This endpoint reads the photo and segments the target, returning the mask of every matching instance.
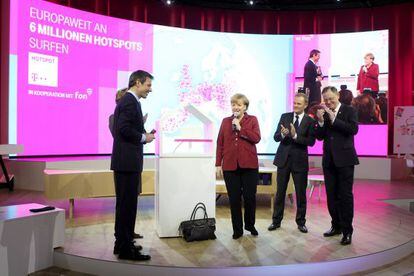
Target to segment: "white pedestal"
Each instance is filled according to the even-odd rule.
[[[53,265],[53,250],[54,248],[63,246],[64,242],[65,228],[65,211],[57,208],[51,211],[36,213],[31,213],[28,209],[45,207],[43,205],[31,203],[27,204],[0,207],[0,275],[14,275],[12,276],[27,275],[33,272],[44,269]]]
[[[158,237],[175,237],[179,236],[178,228],[181,222],[185,220],[189,220],[194,207],[198,202],[202,202],[206,205],[207,211],[209,217],[215,217],[215,169],[214,158],[210,156],[171,155],[159,157],[157,160],[155,213],[156,211],[156,226]],[[199,217],[202,215],[199,210]]]

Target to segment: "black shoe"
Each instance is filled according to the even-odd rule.
[[[279,228],[280,228],[280,224],[272,223],[268,228],[269,231],[273,231]]]
[[[115,245],[114,247],[113,254],[117,255],[120,254],[120,246]],[[144,248],[140,245],[136,245],[138,246],[133,246],[134,250],[136,250],[138,252]]]
[[[238,239],[243,236],[243,233],[234,233],[232,237],[234,239]]]
[[[352,240],[352,234],[344,234],[341,240],[340,244],[343,245],[347,245],[351,244]]]
[[[339,229],[338,229],[331,227],[330,230],[329,230],[322,235],[325,237],[331,237],[337,235],[339,235],[343,232]]]
[[[136,239],[143,239],[143,236],[137,233],[133,233],[133,238]]]
[[[118,258],[121,259],[125,260],[142,261],[147,261],[151,259],[151,256],[149,255],[142,254],[139,252],[135,250],[131,249],[132,250],[123,251],[119,253]]]
[[[258,236],[258,232],[254,226],[252,227],[245,227],[245,230],[250,231],[251,235],[256,236]]]
[[[298,225],[298,228],[300,232],[304,233],[308,233],[308,229],[307,228],[305,225]]]

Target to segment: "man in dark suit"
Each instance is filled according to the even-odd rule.
[[[115,103],[118,104],[122,97],[127,93],[128,89],[129,88],[124,88],[117,91],[115,99]],[[114,123],[114,114],[111,114],[109,117],[109,129],[111,133],[112,137],[114,137],[114,131],[113,133]],[[139,234],[134,232],[133,235],[134,239],[142,239],[143,237],[143,236]],[[148,114],[144,115],[144,124],[145,124],[147,117]]]
[[[306,225],[306,221],[305,217],[306,213],[306,192],[308,172],[308,146],[313,146],[315,142],[315,138],[313,134],[314,120],[304,112],[308,104],[308,99],[306,95],[302,93],[295,94],[293,110],[295,111],[282,114],[276,131],[274,135],[274,140],[280,143],[273,163],[278,167],[277,174],[277,192],[275,198],[275,204],[272,219],[272,223],[268,228],[269,231],[275,230],[280,227],[283,217],[287,187],[291,173],[293,178],[296,192],[297,205],[296,222],[300,231],[304,233],[308,232]]]
[[[323,158],[322,163],[324,174],[327,197],[328,209],[332,219],[331,224],[331,229],[323,234],[326,237],[343,234],[341,244],[346,245],[351,244],[353,231],[352,223],[354,212],[353,185],[354,175],[354,168],[359,162],[354,145],[354,137],[358,131],[358,118],[356,110],[353,107],[339,103],[339,94],[336,88],[327,86],[323,89],[322,94],[325,105],[323,109],[317,110],[316,116],[318,121],[315,125],[315,135],[318,140],[323,140]]]
[[[138,196],[141,191],[141,175],[143,167],[143,144],[154,141],[154,133],[146,133],[144,126],[144,122],[140,102],[141,98],[146,98],[151,91],[152,80],[153,78],[150,74],[141,70],[132,73],[129,79],[128,91],[120,100],[115,109],[113,130],[114,138],[111,162],[111,169],[114,173],[116,196],[115,235],[115,239],[114,254],[119,254],[118,258],[122,259],[137,260],[149,260],[151,256],[142,254],[141,253],[142,246],[134,246],[133,242],[134,236],[134,231],[137,209]]]
[[[309,93],[309,102],[312,106],[316,102],[318,105],[321,101],[321,89],[322,73],[320,67],[316,65],[320,58],[320,51],[315,49],[310,52],[309,59],[305,65],[304,70],[304,89],[306,93],[308,87]]]

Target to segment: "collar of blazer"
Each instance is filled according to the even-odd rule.
[[[306,121],[309,116],[305,113],[304,114],[302,120],[301,120],[298,128],[300,129],[304,126],[304,122]],[[290,112],[290,118],[289,118],[293,125],[293,123],[295,118],[295,114],[294,112]]]
[[[313,65],[317,66],[317,64],[310,58],[309,60]]]
[[[242,122],[250,117],[250,115],[246,112],[245,112],[242,119],[239,121]],[[229,120],[233,120],[234,116],[233,115],[231,116],[228,117]]]
[[[339,107],[338,114],[335,116],[338,117],[342,118],[342,116],[344,109],[345,104],[341,104],[340,109]]]
[[[139,102],[139,98],[133,91],[129,90],[128,89],[127,94],[129,94],[135,98],[137,102]]]

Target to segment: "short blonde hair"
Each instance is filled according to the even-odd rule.
[[[374,55],[371,53],[367,53],[364,57],[364,58],[368,57],[373,60],[375,59]]]
[[[243,94],[239,93],[234,94],[231,98],[231,104],[236,103],[240,100],[242,100],[245,106],[246,106],[246,110],[248,109],[249,105],[249,101],[247,97]]]
[[[296,97],[300,97],[304,99],[305,104],[308,104],[309,99],[307,95],[303,93],[296,93],[295,95],[295,99]]]

